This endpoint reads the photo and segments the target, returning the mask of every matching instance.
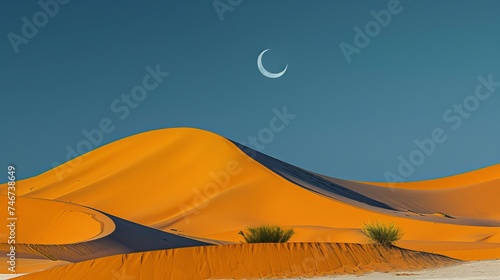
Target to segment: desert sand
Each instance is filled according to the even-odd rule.
[[[500,260],[496,260],[494,261],[485,261],[471,262],[455,265],[437,268],[412,271],[396,271],[383,273],[379,272],[370,273],[360,276],[348,275],[350,276],[331,276],[307,278],[300,278],[300,279],[323,280],[328,280],[332,279],[339,280],[362,280],[366,279],[395,280],[449,280],[487,280],[500,279],[500,275],[499,271],[500,265]],[[284,278],[281,280],[290,280],[299,278]]]
[[[400,248],[434,254],[464,261],[500,259],[500,164],[450,177],[418,182],[392,184],[351,181],[322,176],[288,164],[234,143],[216,134],[196,129],[177,128],[151,131],[132,136],[101,147],[42,174],[18,182],[19,218],[25,221],[18,234],[19,260],[45,260],[32,268],[19,266],[23,274],[45,270],[46,279],[56,279],[50,273],[73,273],[69,279],[84,279],[88,262],[100,267],[118,267],[127,263],[127,267],[154,266],[155,260],[163,266],[175,262],[171,252],[188,252],[193,259],[205,254],[207,263],[217,264],[215,248],[233,248],[224,251],[226,258],[243,262],[258,252],[248,245],[238,245],[242,240],[239,231],[253,225],[272,224],[295,228],[296,232],[289,244],[329,244],[334,247],[344,243],[360,246],[372,243],[361,232],[362,223],[377,221],[397,224],[404,232],[404,236],[396,245]],[[387,251],[386,261],[352,269],[353,263],[360,262],[373,253],[373,247],[365,247],[353,253],[355,262],[340,266],[323,266],[314,272],[301,271],[306,277],[344,269],[346,273],[360,273],[364,271],[384,271],[389,266],[399,270],[447,265],[449,261],[430,263],[420,256],[414,258],[415,264],[397,264]],[[277,266],[269,265],[270,259],[261,258],[250,265],[262,267],[261,275],[290,276],[278,273],[282,267],[298,267],[297,259],[316,254],[314,249],[297,252],[295,245],[287,245],[284,250],[293,249],[289,259]],[[7,185],[0,185],[0,200],[5,201]],[[149,259],[144,263],[132,253],[142,254]],[[343,256],[346,252],[337,249],[332,255]],[[254,246],[262,251],[278,247]],[[5,243],[0,243],[2,253],[8,249]],[[0,273],[7,273],[4,261]],[[28,275],[19,279],[40,279]],[[94,279],[109,279],[101,275]],[[0,218],[5,218],[6,213],[2,212]]]

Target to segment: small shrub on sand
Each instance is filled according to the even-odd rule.
[[[393,223],[389,224],[384,224],[380,222],[373,222],[364,224],[361,230],[363,234],[375,242],[382,245],[387,246],[392,246],[394,242],[395,242],[401,239],[403,234],[400,228]]]
[[[286,243],[296,232],[292,229],[284,229],[279,226],[275,225],[263,225],[261,226],[247,227],[246,232],[240,231],[239,233],[245,239],[246,243]]]

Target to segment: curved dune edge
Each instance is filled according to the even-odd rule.
[[[174,234],[148,227],[122,219],[118,217],[102,213],[111,220],[114,226],[114,230],[109,234],[97,239],[91,239],[76,243],[68,244],[36,244],[15,242],[15,252],[17,257],[26,258],[46,259],[56,261],[79,262],[115,255],[157,250],[162,250],[195,246],[207,246],[212,244],[187,237]],[[6,243],[0,243],[0,253],[5,254],[10,252],[10,246]],[[64,223],[54,223],[53,228],[66,227]],[[47,216],[48,221],[54,217]],[[28,234],[32,232],[21,232],[24,234]],[[37,199],[31,199],[30,200],[37,201]]]
[[[414,270],[456,264],[458,261],[442,256],[396,248],[387,248],[377,245],[370,245],[335,243],[264,243],[260,244],[239,244],[186,248],[146,252],[113,256],[64,266],[24,276],[17,278],[22,280],[35,279],[155,279],[195,279],[226,278],[241,279],[245,278],[314,276],[348,274],[358,274],[375,271]]]
[[[21,197],[17,197],[15,206],[17,219],[16,224],[16,244],[45,244],[56,245],[69,244],[89,241],[101,238],[110,234],[115,230],[115,224],[109,217],[95,210],[79,205],[63,202],[40,199]],[[0,203],[7,206],[7,196],[0,194]],[[7,211],[0,211],[0,219],[7,220]],[[7,244],[0,242],[0,248]]]
[[[17,259],[36,259],[29,262],[30,267],[17,267],[19,274],[34,269],[42,270],[46,264],[50,267],[56,265],[56,261],[77,262],[113,255],[147,251],[168,249],[185,247],[211,245],[208,243],[158,230],[128,221],[84,206],[63,202],[35,198],[17,197],[15,205],[17,216],[15,222],[16,229],[15,244],[7,244],[7,232],[2,232],[4,239],[0,243],[0,252],[4,256],[12,251],[11,246],[15,245],[15,251]],[[0,267],[1,272],[9,273],[5,262]],[[7,204],[6,196],[0,196],[0,202]],[[6,213],[2,212],[0,218],[7,219]],[[32,266],[36,263],[40,266]]]

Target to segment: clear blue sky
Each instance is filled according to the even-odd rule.
[[[0,106],[1,131],[0,160],[4,168],[11,163],[16,164],[19,177],[26,178],[50,169],[55,162],[64,163],[68,146],[75,148],[84,137],[81,131],[97,128],[102,118],[108,118],[116,128],[110,133],[105,133],[99,146],[144,131],[178,126],[202,128],[240,142],[268,127],[275,107],[281,110],[285,105],[289,113],[297,115],[264,149],[264,153],[315,172],[346,179],[384,181],[386,170],[398,174],[399,154],[406,158],[416,147],[414,140],[430,137],[434,128],[441,128],[448,138],[405,180],[418,180],[455,174],[499,163],[500,155],[500,87],[485,100],[467,100],[474,109],[466,119],[453,110],[445,121],[443,114],[475,93],[479,75],[500,82],[500,1],[401,1],[389,23],[370,39],[370,43],[351,55],[349,64],[339,45],[344,42],[355,47],[355,26],[363,30],[374,18],[370,11],[387,10],[392,1],[305,1],[219,0],[219,8],[233,4],[220,17],[212,1],[73,1],[48,7],[53,11],[44,24],[43,8],[35,1],[2,1],[0,7],[1,98]],[[126,116],[120,97],[142,83],[148,65],[154,67],[171,74]],[[288,71],[279,79],[269,79],[259,73],[255,62],[259,53],[269,48],[263,59],[268,71],[278,72],[288,63]],[[23,36],[23,17],[33,24],[33,15],[40,26],[35,34],[26,26],[27,38]],[[11,42],[13,33],[19,36],[15,48]]]

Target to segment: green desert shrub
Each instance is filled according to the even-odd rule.
[[[246,243],[284,243],[288,241],[296,232],[292,229],[285,229],[279,226],[275,225],[264,225],[260,226],[248,227],[245,232],[241,231],[239,233],[245,239]]]
[[[382,245],[387,246],[391,246],[395,242],[401,239],[403,234],[400,228],[393,223],[389,224],[384,224],[380,222],[372,222],[364,224],[361,230],[363,234],[375,242]]]

